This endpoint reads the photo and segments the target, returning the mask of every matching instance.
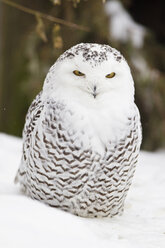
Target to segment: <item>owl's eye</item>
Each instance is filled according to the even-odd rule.
[[[84,76],[85,74],[77,70],[74,70],[73,73],[77,76]]]
[[[114,72],[111,73],[106,75],[106,78],[112,78],[117,74]]]

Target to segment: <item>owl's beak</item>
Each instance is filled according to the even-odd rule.
[[[97,88],[94,84],[93,91],[93,97],[96,98],[97,94],[96,90]]]

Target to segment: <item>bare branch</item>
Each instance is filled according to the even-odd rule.
[[[16,3],[9,0],[0,0],[2,2],[8,5],[20,10],[24,12],[35,16],[37,15],[50,21],[63,25],[68,26],[68,27],[80,30],[89,32],[89,28],[87,27],[83,27],[85,26],[78,25],[74,23],[66,21],[62,19],[54,17],[50,15],[48,15],[39,11],[38,11],[28,8]]]

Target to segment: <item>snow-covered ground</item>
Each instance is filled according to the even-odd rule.
[[[103,219],[90,219],[78,217],[45,205],[39,202],[33,200],[25,196],[19,192],[19,187],[13,184],[13,180],[19,164],[21,153],[21,139],[9,136],[4,134],[0,134],[0,247],[3,248],[35,248],[39,247],[50,248],[61,248],[65,247],[72,248],[90,247],[99,248],[164,248],[165,246],[165,151],[155,153],[141,152],[138,166],[135,175],[133,183],[128,195],[123,216],[111,219],[107,218]]]

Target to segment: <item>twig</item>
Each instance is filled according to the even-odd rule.
[[[59,18],[54,17],[50,15],[48,15],[39,11],[38,11],[28,8],[16,3],[9,0],[0,0],[2,2],[6,4],[22,11],[29,14],[34,15],[39,15],[41,17],[53,22],[63,25],[68,26],[68,27],[77,29],[89,32],[89,28],[79,25],[75,24],[76,23],[69,22]]]

